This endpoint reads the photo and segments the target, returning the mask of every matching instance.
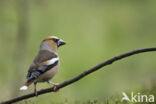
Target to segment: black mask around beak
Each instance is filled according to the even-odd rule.
[[[60,41],[59,39],[57,44],[58,46],[59,47],[66,44],[66,42],[60,39]]]

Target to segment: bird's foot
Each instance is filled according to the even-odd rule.
[[[34,92],[36,97],[38,96],[37,90],[35,88]]]
[[[53,90],[56,91],[57,89],[57,87],[58,83],[53,83]]]
[[[36,86],[37,84],[38,83],[34,82],[34,92],[37,98],[38,95]]]
[[[57,89],[57,85],[60,83],[55,83],[48,81],[48,83],[53,85],[53,90],[56,91]]]

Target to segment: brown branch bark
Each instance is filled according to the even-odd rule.
[[[54,91],[53,87],[51,88],[44,89],[37,92],[39,96],[40,95],[45,94],[50,92],[54,92],[64,87],[69,85],[81,79],[89,74],[91,74],[93,72],[98,70],[103,67],[113,63],[114,62],[130,56],[141,53],[147,52],[156,51],[156,47],[152,47],[154,48],[149,48],[139,49],[125,53],[118,56],[116,56],[101,63],[81,73],[73,78],[69,79],[70,80],[65,81],[62,83],[58,85],[57,86],[55,90],[55,91]],[[31,93],[29,94],[28,94],[14,98],[0,103],[1,104],[9,104],[13,103],[26,99],[33,97],[35,97],[35,93]]]

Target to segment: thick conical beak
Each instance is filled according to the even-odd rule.
[[[59,47],[66,44],[66,42],[60,39],[59,41],[58,39],[58,47]]]

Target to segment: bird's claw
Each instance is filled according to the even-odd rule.
[[[56,91],[57,89],[57,87],[58,83],[52,83],[53,87],[53,90]]]
[[[53,87],[52,87],[55,92],[57,89],[57,85],[60,83],[54,83],[50,81],[48,81],[48,83],[53,85]]]
[[[38,95],[37,90],[34,91],[36,98]]]

